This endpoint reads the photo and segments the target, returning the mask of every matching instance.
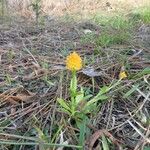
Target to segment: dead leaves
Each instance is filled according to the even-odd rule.
[[[35,70],[31,73],[30,74],[23,77],[24,82],[25,81],[30,80],[37,79],[44,76],[48,74],[48,70],[46,69],[38,68],[40,69]]]
[[[22,102],[29,102],[33,101],[34,97],[35,99],[36,94],[24,89],[23,87],[18,87],[20,88],[15,88],[7,91],[1,94],[0,95],[0,101],[5,102],[3,101],[11,103],[12,104],[18,104]]]
[[[104,135],[109,138],[112,142],[117,148],[117,150],[121,150],[121,148],[119,142],[121,141],[119,141],[112,136],[113,135],[106,130],[104,129],[102,130],[95,131],[95,133],[89,137],[89,138],[86,142],[86,144],[88,148],[88,150],[93,150],[94,145],[98,139]]]

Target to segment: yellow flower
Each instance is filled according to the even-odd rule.
[[[119,75],[119,78],[120,80],[126,78],[127,76],[126,72],[125,71],[121,71]]]
[[[75,52],[71,53],[68,57],[67,55],[66,61],[66,65],[67,69],[72,70],[70,71],[76,70],[80,70],[82,67],[82,60],[80,56]]]

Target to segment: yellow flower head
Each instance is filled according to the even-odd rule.
[[[66,61],[66,65],[67,69],[72,70],[70,71],[76,70],[80,70],[82,67],[82,60],[80,56],[75,52],[71,53],[71,54],[67,56]]]
[[[119,78],[120,80],[126,78],[127,76],[126,72],[125,71],[121,71],[119,75]]]

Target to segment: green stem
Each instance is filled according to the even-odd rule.
[[[71,105],[72,115],[74,116],[76,108],[76,101],[75,100],[76,94],[77,90],[76,92],[77,88],[77,81],[76,72],[74,69],[72,72],[72,82],[71,80],[72,83],[70,91],[71,89]]]
[[[95,84],[94,77],[92,77],[92,81],[93,91],[94,94],[95,88],[94,90]]]
[[[72,82],[71,80],[72,83],[70,91],[71,89],[71,97],[75,97],[76,95],[77,86],[77,82],[76,71],[74,69],[72,72]]]
[[[42,143],[38,142],[19,142],[15,141],[17,142],[13,141],[0,141],[0,144],[11,145],[42,145],[40,144],[47,146],[54,147],[52,146],[65,147],[79,148],[82,148],[82,146],[70,145],[64,144],[60,144],[46,143],[40,142]]]

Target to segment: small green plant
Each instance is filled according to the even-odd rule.
[[[150,22],[150,7],[143,7],[145,8],[140,8],[142,9],[138,11],[140,16],[140,18],[144,23],[149,24]]]
[[[129,19],[125,15],[121,14],[117,15],[115,14],[110,16],[104,15],[96,15],[93,20],[101,26],[101,32],[99,36],[94,39],[97,46],[106,47],[117,44],[123,44],[129,42],[129,41],[131,37],[132,32],[131,32],[134,26],[134,21]]]
[[[31,6],[33,11],[34,11],[36,19],[36,23],[37,27],[39,23],[39,19],[41,12],[41,0],[35,0],[31,3],[30,7]]]
[[[146,6],[144,7],[138,8],[131,13],[130,16],[130,21],[131,19],[133,23],[134,21],[137,25],[137,22],[139,24],[141,22],[145,24],[149,24],[150,22],[150,6]]]
[[[87,94],[86,96],[85,92],[82,87],[78,90],[77,78],[76,69],[74,69],[74,67],[77,67],[77,70],[81,68],[81,62],[78,62],[78,58],[79,56],[74,52],[68,56],[67,64],[72,72],[72,77],[70,83],[70,90],[69,88],[70,95],[70,99],[68,100],[66,100],[62,98],[58,98],[58,103],[60,104],[61,108],[62,111],[67,113],[70,117],[76,119],[76,121],[81,119],[81,120],[87,117],[87,114],[92,113],[96,107],[97,102],[101,100],[105,100],[108,98],[106,94],[108,92],[115,86],[119,83],[112,85],[114,86],[106,86],[102,87],[96,95],[96,96],[91,95],[93,94]],[[73,68],[71,68],[72,66]]]
[[[6,81],[8,85],[11,85],[12,84],[12,80],[10,75],[8,74],[6,74]]]
[[[2,19],[3,20],[4,20],[5,14],[5,10],[6,0],[0,0],[0,15]]]
[[[7,54],[7,55],[9,62],[12,62],[14,57],[15,57],[15,55],[14,51],[10,49]]]
[[[108,23],[111,23],[107,25],[111,25],[112,28],[118,30],[127,30],[132,28],[133,26],[133,22],[128,19],[128,18],[123,15],[119,15],[115,16],[111,18],[110,19]]]
[[[118,31],[115,33],[111,32],[113,33],[103,33],[97,38],[96,38],[95,42],[97,46],[106,47],[117,44],[122,44],[128,41],[130,36],[131,35],[127,32],[118,32]]]
[[[96,40],[97,41],[95,41],[97,46],[106,47],[111,45],[113,41],[112,37],[109,35],[104,33],[100,35]]]
[[[78,141],[79,145],[83,148],[83,144],[85,140],[85,136],[89,133],[87,126],[86,126],[89,122],[90,121],[89,114],[93,114],[96,113],[98,103],[108,99],[107,93],[113,88],[116,87],[123,78],[127,77],[125,73],[124,72],[119,81],[109,86],[103,86],[95,96],[89,93],[86,93],[86,90],[83,88],[78,89],[77,75],[76,71],[82,68],[82,61],[79,55],[75,52],[73,52],[73,53],[68,56],[67,55],[66,65],[69,70],[71,70],[72,74],[72,77],[70,82],[70,86],[69,90],[70,98],[66,100],[62,98],[58,98],[57,100],[60,106],[61,111],[65,112],[69,117],[70,118],[69,120],[73,119],[75,122],[74,126],[78,128],[79,129],[79,133],[77,136]]]

